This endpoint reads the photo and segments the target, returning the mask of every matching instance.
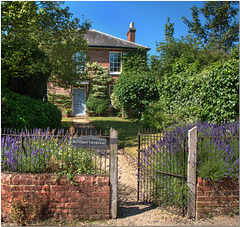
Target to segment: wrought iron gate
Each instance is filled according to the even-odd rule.
[[[187,191],[186,176],[187,172],[186,165],[187,138],[173,137],[168,136],[162,132],[150,130],[139,130],[138,137],[138,201],[140,202],[151,203],[160,206],[169,211],[185,216],[187,204]]]

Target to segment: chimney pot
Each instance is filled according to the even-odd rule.
[[[131,42],[135,42],[135,36],[136,28],[134,28],[134,24],[132,21],[130,24],[130,27],[127,33],[127,40]]]

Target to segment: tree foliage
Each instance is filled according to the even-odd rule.
[[[48,56],[44,52],[38,48],[38,43],[26,40],[16,40],[13,42],[3,43],[2,48],[2,81],[4,81],[3,87],[9,87],[13,91],[20,94],[24,95],[28,95],[33,98],[38,99],[42,99],[46,95],[47,85],[47,81],[51,73],[51,67]],[[28,48],[25,47],[28,46]]]
[[[68,7],[64,8],[62,6],[63,2],[45,1],[40,2],[30,1],[25,2],[23,1],[6,1],[1,3],[1,33],[2,51],[5,53],[2,59],[3,69],[3,73],[7,82],[9,73],[12,78],[28,77],[36,73],[44,75],[52,71],[51,80],[61,86],[66,86],[79,79],[80,73],[73,70],[74,60],[72,56],[81,50],[87,50],[87,44],[83,37],[84,34],[91,25],[88,21],[83,19],[82,23],[78,18],[72,19],[72,14],[68,11]],[[32,54],[37,48],[42,51],[48,56],[51,67],[49,67],[47,58],[37,58]]]
[[[13,92],[9,91],[5,93],[2,93],[1,106],[1,127],[4,128],[21,129],[46,128],[50,127],[52,129],[61,127],[61,113],[56,106],[48,102],[44,102],[41,100],[37,100],[25,95],[24,96]]]
[[[226,52],[238,41],[239,37],[239,21],[238,17],[239,7],[239,2],[235,1],[206,1],[201,8],[194,6],[191,8],[193,21],[188,20],[185,16],[182,18],[184,23],[189,27],[189,33],[191,33],[202,40],[202,41],[210,47],[217,50],[221,50]],[[202,25],[200,18],[201,13],[204,17],[205,21]]]
[[[196,120],[220,122],[227,120],[233,120],[238,117],[239,109],[239,82],[238,78],[239,72],[239,60],[232,58],[222,61],[218,61],[200,72],[196,72],[194,64],[186,65],[187,70],[176,73],[171,76],[166,77],[164,81],[160,86],[159,90],[161,91],[161,100],[165,100],[168,107],[168,112],[175,115],[180,120]]]
[[[108,73],[108,69],[104,67],[103,67],[97,62],[88,62],[87,64],[88,74],[88,78],[91,78],[91,89],[90,93],[92,93],[94,97],[99,98],[104,98],[108,95],[107,92],[107,87],[108,83],[112,81],[112,79],[110,75]]]
[[[225,53],[217,51],[212,49],[206,48],[203,46],[200,39],[195,37],[192,35],[188,35],[184,37],[178,38],[174,38],[174,23],[170,23],[170,18],[167,18],[167,22],[165,26],[165,40],[162,42],[156,42],[156,50],[158,54],[151,56],[151,60],[150,64],[152,72],[162,81],[165,74],[171,76],[173,72],[173,64],[176,68],[176,61],[180,63],[184,59],[185,63],[190,64],[194,62],[198,62],[199,70],[204,68],[204,67],[213,63],[221,59],[225,58]]]
[[[239,46],[237,45],[238,39],[239,23],[237,17],[238,9],[233,7],[239,3],[235,2],[221,2],[214,1],[210,2],[204,2],[203,8],[198,9],[195,5],[192,9],[193,22],[183,17],[184,23],[188,25],[190,35],[178,39],[174,38],[174,25],[168,17],[165,27],[165,40],[161,42],[156,42],[156,48],[158,55],[151,56],[151,72],[155,74],[159,79],[160,101],[166,104],[167,110],[162,110],[151,107],[146,109],[143,121],[149,125],[155,125],[155,127],[160,127],[156,122],[161,123],[165,116],[171,115],[174,119],[186,121],[189,120],[200,120],[214,122],[221,122],[227,120],[233,120],[238,117],[239,109],[239,83],[238,79],[239,71]],[[202,25],[200,18],[201,13],[206,20],[204,25]],[[153,116],[159,114],[159,119]],[[149,109],[155,113],[149,113]],[[169,115],[163,115],[166,111]],[[152,121],[149,120],[152,115]],[[159,106],[157,101],[156,106]]]
[[[122,73],[117,82],[114,88],[113,92],[126,112],[129,117],[134,118],[139,118],[144,111],[145,107],[154,101],[158,100],[158,90],[156,82],[156,76],[148,72],[138,73]]]
[[[92,115],[101,115],[106,111],[110,104],[110,98],[107,92],[107,88],[108,84],[112,81],[112,79],[108,73],[108,69],[103,67],[97,62],[88,62],[87,65],[88,72],[88,76],[91,80],[89,95],[86,104],[88,114],[89,113]]]

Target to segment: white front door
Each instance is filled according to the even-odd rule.
[[[86,111],[85,113],[86,97],[85,92],[85,88],[73,88],[73,115],[85,115]]]

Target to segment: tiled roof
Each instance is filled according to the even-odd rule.
[[[117,37],[112,36],[107,34],[93,29],[89,29],[89,31],[84,35],[84,39],[88,42],[89,47],[96,47],[115,48],[120,48],[135,49],[141,47],[145,48],[146,50],[150,50],[150,48],[142,45],[125,40]]]

